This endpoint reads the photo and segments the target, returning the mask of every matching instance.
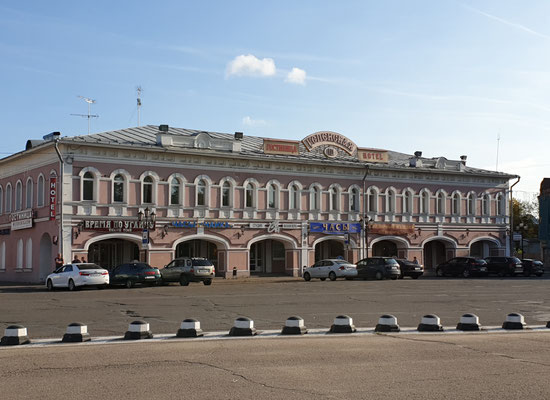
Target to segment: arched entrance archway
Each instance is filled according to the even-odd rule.
[[[491,256],[499,256],[499,244],[497,244],[495,240],[482,239],[471,243],[470,246],[470,256],[474,257],[485,258]]]
[[[193,257],[205,258],[213,262],[216,267],[217,265],[217,253],[218,249],[216,244],[212,242],[205,240],[196,239],[192,239],[180,243],[176,246],[175,255],[176,258],[181,257],[186,257],[195,258]]]
[[[397,245],[393,242],[388,240],[383,240],[376,243],[372,246],[372,255],[379,257],[397,257],[398,255]]]
[[[44,233],[41,238],[39,248],[40,257],[39,266],[39,278],[41,282],[44,282],[46,278],[53,270],[54,262],[53,264],[52,247],[52,241],[51,237],[48,233]]]
[[[456,247],[451,241],[439,239],[435,239],[424,243],[423,247],[424,263],[424,267],[427,269],[431,269],[435,268],[438,264],[442,263],[451,258],[455,257],[455,249]]]
[[[345,250],[344,246],[344,242],[338,240],[330,239],[319,242],[315,246],[315,261],[332,258],[346,258]]]
[[[106,269],[110,270],[123,263],[130,262],[134,260],[139,260],[140,256],[138,245],[134,242],[118,238],[112,238],[108,239],[97,241],[89,245],[88,250],[88,261],[96,264]]]
[[[281,241],[270,239],[253,242],[250,246],[249,257],[249,266],[251,274],[285,274],[286,254],[285,244]]]

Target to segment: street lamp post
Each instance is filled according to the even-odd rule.
[[[521,238],[521,257],[523,260],[524,256],[524,229],[526,228],[526,224],[525,224],[522,222],[520,222],[517,226],[516,228],[519,232],[520,230]]]
[[[145,251],[145,262],[149,263],[148,255],[149,237],[149,229],[154,227],[156,219],[156,214],[153,210],[152,213],[147,206],[143,212],[140,208],[138,215],[138,221],[142,228],[142,245]]]

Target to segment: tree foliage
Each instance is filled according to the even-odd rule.
[[[512,199],[513,217],[513,231],[515,232],[522,233],[524,238],[538,238],[539,221],[538,218],[538,203],[535,201],[524,201],[514,198]],[[523,225],[523,229],[519,228],[521,222]]]

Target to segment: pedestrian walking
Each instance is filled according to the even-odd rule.
[[[58,253],[54,260],[55,264],[55,271],[64,265],[64,260],[61,253]]]

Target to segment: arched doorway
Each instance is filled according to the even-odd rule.
[[[212,242],[206,240],[196,239],[192,239],[180,243],[176,246],[175,253],[175,257],[178,258],[178,257],[203,258],[210,260],[214,265],[217,271],[218,263],[218,248],[216,244]]]
[[[98,241],[89,245],[88,252],[88,261],[96,264],[106,269],[110,270],[123,263],[129,262],[140,259],[139,248],[137,244],[127,240],[114,238]]]
[[[315,262],[323,259],[344,258],[345,260],[345,253],[344,242],[332,239],[328,239],[320,242],[315,245]]]
[[[383,240],[376,243],[372,246],[372,255],[379,257],[398,257],[398,252],[396,243],[388,240]]]
[[[52,241],[51,237],[48,233],[44,233],[41,238],[39,248],[40,259],[39,264],[39,278],[41,282],[44,282],[47,276],[53,271],[54,267],[52,252]]]
[[[474,242],[470,244],[470,256],[474,257],[485,258],[491,256],[499,256],[499,246],[494,241],[490,240],[486,240],[482,239]]]
[[[281,241],[270,239],[266,239],[251,244],[249,254],[249,266],[251,274],[285,274],[286,254],[285,244]]]
[[[454,257],[454,248],[448,242],[441,240],[432,240],[424,244],[423,248],[424,260],[424,267],[427,269],[431,269],[435,268],[438,264],[442,263],[451,258]]]

